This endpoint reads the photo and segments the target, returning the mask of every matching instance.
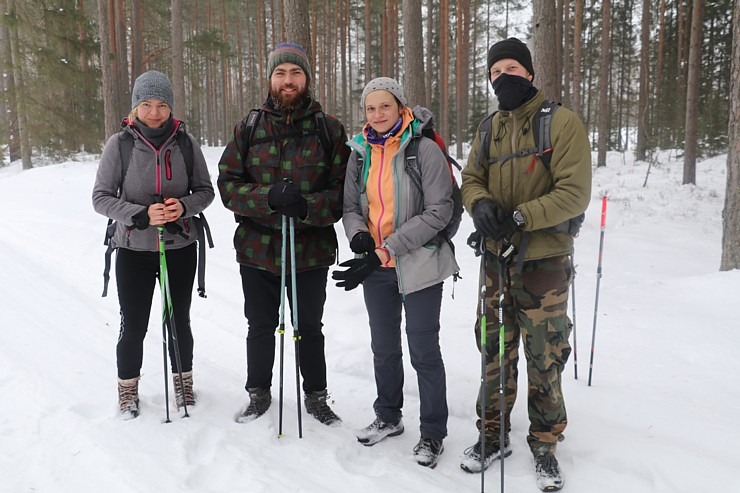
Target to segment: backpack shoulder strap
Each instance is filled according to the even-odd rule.
[[[123,183],[126,176],[134,145],[134,139],[124,128],[118,132],[119,146],[119,153],[121,164],[121,172],[120,188],[117,196],[121,197],[123,189]]]
[[[491,142],[492,120],[497,111],[495,111],[484,118],[479,125],[480,143],[478,151],[478,158],[476,164],[476,168],[480,168],[481,165],[488,164],[489,156],[489,151]]]
[[[186,169],[190,184],[194,168],[194,152],[192,142],[185,130],[176,132],[176,140],[182,152],[185,163]]]
[[[542,104],[534,119],[534,129],[535,145],[538,155],[549,172],[551,168],[552,147],[551,138],[551,128],[552,118],[556,110],[560,107],[560,103],[553,102],[546,99]]]
[[[241,151],[242,155],[242,161],[246,163],[246,159],[249,148],[251,146],[254,136],[255,129],[262,114],[262,109],[252,109],[246,118],[242,121],[241,132],[243,143],[243,147]]]
[[[423,190],[421,176],[421,172],[419,164],[418,156],[419,142],[422,136],[412,136],[405,150],[405,170],[414,184],[422,195],[423,197]]]
[[[321,111],[319,111],[314,114],[314,118],[316,125],[319,137],[323,148],[327,156],[327,159],[331,159],[333,147],[326,120],[326,115]]]

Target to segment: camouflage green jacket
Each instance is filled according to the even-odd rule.
[[[321,111],[320,103],[313,101],[305,108],[286,113],[276,112],[269,97],[253,133],[252,142],[245,157],[244,120],[236,126],[219,162],[218,187],[223,204],[234,213],[239,222],[234,237],[237,261],[241,264],[280,274],[282,238],[281,233],[282,215],[269,207],[267,198],[270,187],[287,179],[299,185],[308,203],[308,213],[305,219],[296,218],[296,265],[298,271],[330,266],[336,261],[338,247],[334,224],[341,219],[343,203],[343,184],[350,150],[345,144],[347,137],[343,125],[334,117],[326,115],[326,123],[332,146],[331,156],[327,156],[316,129],[315,113]]]

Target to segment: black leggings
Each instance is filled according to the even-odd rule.
[[[120,332],[116,350],[118,375],[119,379],[130,379],[140,375],[143,357],[143,342],[147,331],[155,285],[159,275],[159,254],[155,252],[144,252],[119,248],[116,258],[116,277],[121,316]],[[189,317],[196,266],[196,243],[183,248],[166,251],[168,277],[180,356],[183,372],[192,371],[193,341]],[[171,368],[174,373],[177,369],[172,339],[168,337]]]

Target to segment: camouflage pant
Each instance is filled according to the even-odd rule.
[[[523,263],[522,273],[516,273],[513,265],[508,267],[504,282],[504,322],[505,330],[504,357],[506,384],[505,389],[505,432],[511,429],[510,414],[516,400],[520,336],[523,342],[527,365],[528,387],[528,410],[530,426],[527,440],[534,454],[539,454],[554,450],[567,424],[567,417],[561,386],[561,375],[571,351],[568,340],[572,325],[567,315],[568,290],[572,277],[570,258],[566,255]],[[486,347],[485,412],[486,434],[492,443],[498,443],[500,424],[500,388],[498,301],[499,297],[499,262],[489,256],[486,268]],[[475,327],[477,345],[480,350],[480,312]],[[477,405],[477,415],[481,417],[480,394]],[[480,418],[476,424],[480,430]]]

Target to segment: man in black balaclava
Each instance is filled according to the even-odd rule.
[[[486,293],[486,355],[485,384],[481,390],[485,398],[485,409],[478,408],[478,430],[486,437],[464,451],[461,467],[471,473],[482,472],[495,460],[510,454],[509,434],[511,426],[510,416],[517,394],[517,365],[520,340],[527,360],[529,429],[527,441],[534,458],[537,483],[543,492],[562,489],[563,481],[555,454],[557,443],[562,441],[567,419],[561,384],[561,375],[571,351],[568,340],[572,325],[567,315],[568,291],[572,274],[573,231],[567,226],[588,207],[591,191],[591,155],[586,129],[573,111],[560,107],[556,112],[533,85],[534,71],[531,54],[526,45],[515,37],[496,42],[488,51],[487,76],[499,101],[499,110],[485,120],[476,133],[466,167],[462,173],[462,194],[465,207],[473,219],[478,245],[483,238],[488,253],[485,273]],[[503,265],[503,303],[505,391],[503,425],[501,419],[499,340],[499,269]],[[544,115],[536,124],[536,116],[543,108],[550,125],[549,165],[536,151],[535,128],[544,125]],[[516,249],[509,262],[500,262],[500,256],[511,245]],[[479,312],[475,327],[476,337],[480,342],[481,316]]]

